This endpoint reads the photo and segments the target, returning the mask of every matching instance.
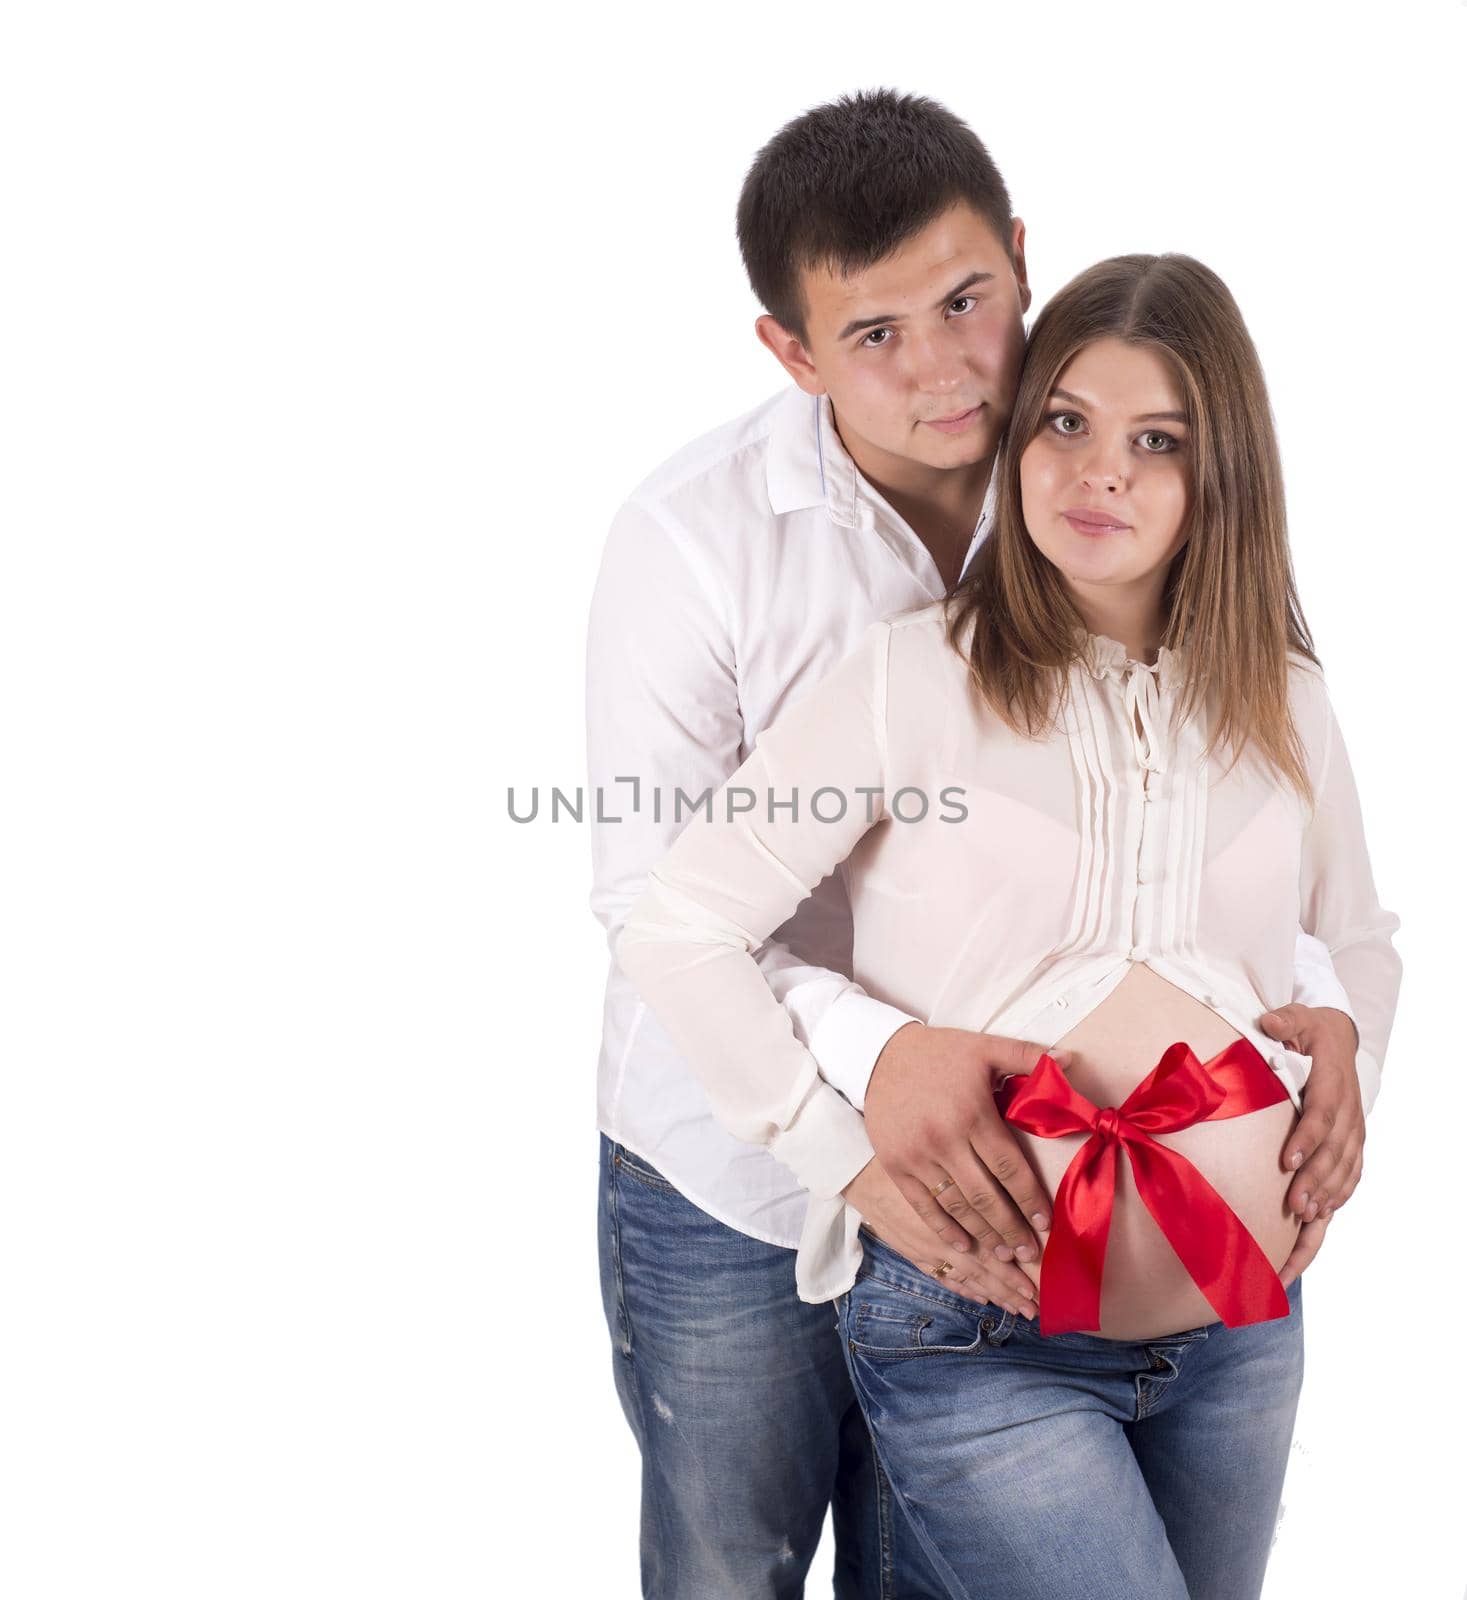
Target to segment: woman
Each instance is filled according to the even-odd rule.
[[[1352,776],[1293,589],[1277,453],[1261,370],[1234,301],[1217,277],[1189,257],[1129,256],[1102,263],[1068,285],[1036,321],[1002,459],[994,529],[950,600],[872,627],[840,668],[762,734],[755,751],[654,872],[619,941],[617,957],[705,1082],[726,1126],[775,1150],[826,1151],[796,1266],[804,1297],[836,1299],[849,1368],[892,1485],[955,1597],[1243,1597],[1260,1592],[1302,1377],[1302,1284],[1277,1281],[1297,1231],[1281,1160],[1309,1065],[1256,1028],[1268,995],[1288,988],[1298,927],[1325,941],[1358,1021],[1363,1098],[1372,1102],[1400,984],[1392,917],[1376,901]],[[1038,1287],[1040,1325],[963,1297],[873,1234],[840,1196],[870,1148],[814,1089],[815,1067],[749,955],[829,872],[844,875],[854,918],[853,974],[868,991],[934,1023],[1064,1046],[1063,1074],[1048,1053],[1000,1088],[1000,1105],[1054,1199],[1054,1225],[1028,1273]],[[773,1129],[746,1114],[781,1084],[785,1114]]]

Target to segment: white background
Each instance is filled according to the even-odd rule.
[[[637,1454],[617,1404],[596,1276],[594,1074],[605,944],[590,912],[586,829],[507,821],[507,787],[582,783],[581,670],[585,612],[606,525],[621,496],[665,454],[778,387],[734,249],[733,206],[748,160],[780,123],[835,93],[884,83],[943,99],[988,141],[1027,223],[1036,307],[1079,268],[1117,251],[1182,249],[1214,266],[1236,292],[1264,359],[1283,440],[1299,581],[1361,785],[1381,897],[1402,916],[1406,984],[1361,1186],[1308,1275],[1308,1374],[1268,1594],[1462,1596],[1467,1574],[1462,1516],[1461,919],[1462,4],[1322,6],[561,6],[506,25],[483,6],[292,3],[16,7],[0,44],[4,562],[0,596],[4,1097],[0,1120],[1,1586],[9,1597],[636,1595]],[[809,1591],[829,1593],[827,1541]]]

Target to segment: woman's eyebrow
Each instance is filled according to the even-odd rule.
[[[1136,415],[1132,420],[1136,422],[1162,420],[1183,423],[1187,423],[1188,419],[1184,412],[1176,411],[1160,411]],[[1051,397],[1061,399],[1083,408],[1090,403],[1056,386],[1051,392]]]

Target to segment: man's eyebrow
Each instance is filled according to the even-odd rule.
[[[939,309],[971,287],[994,280],[994,274],[990,272],[976,271],[971,273],[934,304],[933,309]],[[889,314],[850,321],[837,335],[838,342],[846,339],[854,333],[902,320],[900,316]]]
[[[1140,414],[1131,420],[1136,421],[1153,421],[1160,420],[1187,423],[1189,419],[1184,412],[1174,411],[1162,411]],[[1082,407],[1088,403],[1057,386],[1050,391],[1053,397],[1065,400]]]

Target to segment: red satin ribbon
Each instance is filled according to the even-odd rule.
[[[1223,1120],[1280,1103],[1288,1094],[1257,1050],[1241,1037],[1204,1065],[1184,1042],[1174,1043],[1119,1107],[1098,1108],[1075,1089],[1047,1053],[1028,1076],[1011,1076],[996,1093],[1005,1120],[1045,1138],[1091,1132],[1066,1169],[1056,1195],[1051,1229],[1043,1255],[1040,1327],[1043,1334],[1099,1330],[1101,1279],[1115,1195],[1118,1147],[1126,1149],[1141,1199],[1219,1318],[1230,1328],[1289,1315],[1288,1299],[1276,1272],[1235,1213],[1189,1160],[1150,1137],[1208,1121]]]

